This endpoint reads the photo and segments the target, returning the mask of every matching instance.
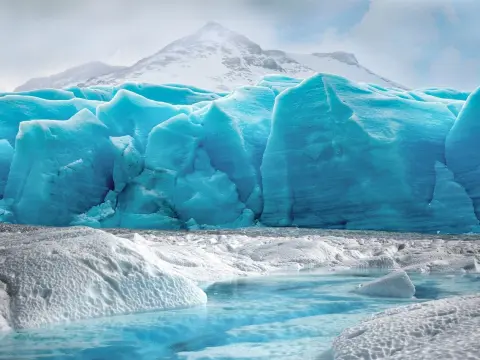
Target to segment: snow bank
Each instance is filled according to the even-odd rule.
[[[476,359],[480,350],[480,333],[478,329],[480,325],[480,295],[465,297],[458,297],[439,300],[392,309],[374,316],[369,320],[346,330],[334,341],[331,353],[323,355],[322,359],[348,360],[363,359],[394,359],[398,360],[423,359]]]
[[[391,271],[413,273],[443,273],[462,275],[470,272],[474,273],[478,270],[477,258],[480,253],[480,240],[459,240],[453,236],[446,240],[418,235],[369,233],[357,232],[310,230],[303,231],[294,229],[262,228],[254,231],[245,231],[235,230],[219,233],[202,231],[182,233],[158,231],[144,231],[142,236],[153,253],[164,261],[173,265],[178,272],[195,281],[210,282],[239,277],[282,272],[309,270],[319,268],[329,271],[356,273],[378,273],[379,277]],[[121,236],[134,238],[130,232],[118,230]],[[400,280],[408,290],[408,279]]]
[[[207,301],[206,294],[197,286],[174,271],[170,265],[157,258],[141,240],[128,240],[97,230],[82,228],[71,228],[63,230],[41,230],[26,234],[1,234],[0,239],[0,279],[5,285],[5,290],[0,287],[0,328],[9,326],[15,329],[38,327],[51,323],[143,311],[184,307],[202,304]]]
[[[1,219],[8,222],[48,225],[86,225],[105,228],[120,227],[148,229],[192,229],[235,228],[259,225],[460,233],[480,230],[477,192],[476,120],[480,111],[478,91],[465,99],[465,95],[447,88],[410,91],[352,82],[339,76],[319,74],[304,81],[280,76],[267,76],[255,86],[240,87],[228,94],[220,94],[182,85],[125,84],[117,87],[36,91],[19,95],[0,95],[0,175]]]

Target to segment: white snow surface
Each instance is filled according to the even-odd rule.
[[[378,359],[401,360],[423,359],[421,360],[454,359],[473,360],[478,358],[480,350],[480,295],[475,296],[448,298],[396,308],[378,314],[358,325],[345,330],[334,342],[331,352],[320,357],[321,359],[350,360],[363,359],[361,360]]]
[[[106,231],[79,227],[67,228],[27,228],[19,226],[12,226],[0,233],[0,329],[37,327],[52,323],[135,312],[183,307],[203,304],[208,300],[201,288],[213,282],[246,276],[256,276],[318,268],[328,271],[362,271],[373,268],[388,272],[404,269],[408,272],[478,272],[477,259],[480,252],[480,242],[476,240],[458,240],[454,237],[443,239],[419,235],[333,231],[307,231],[295,229],[274,229],[262,228],[254,230],[179,232],[157,231],[144,231],[137,233],[122,229]],[[394,275],[392,280],[381,280],[376,291],[392,292],[391,286],[400,284]],[[404,279],[400,296],[404,295],[408,285]]]
[[[203,304],[207,301],[206,294],[191,281],[171,271],[171,264],[163,262],[150,251],[141,241],[128,240],[100,231],[85,228],[72,228],[63,230],[46,230],[33,233],[26,236],[22,234],[0,234],[0,279],[6,286],[7,299],[2,299],[2,291],[0,287],[0,329],[8,320],[9,326],[16,329],[38,327],[50,323],[143,311],[175,308]],[[2,317],[2,304],[8,303],[6,314]]]
[[[403,88],[403,86],[376,74],[359,64],[354,55],[344,52],[305,54],[293,54],[278,50],[264,50],[259,45],[242,35],[230,30],[215,22],[210,22],[193,34],[173,42],[151,56],[142,59],[129,67],[114,69],[92,76],[92,72],[82,71],[87,65],[77,67],[51,77],[56,81],[42,80],[31,80],[15,90],[31,90],[43,87],[95,86],[100,85],[112,86],[128,82],[161,84],[178,83],[200,87],[214,91],[229,91],[239,86],[256,84],[266,75],[278,74],[298,78],[306,78],[318,73],[329,73],[346,77],[353,81],[378,84],[382,86]]]
[[[408,272],[423,273],[456,273],[477,272],[475,265],[480,252],[480,241],[472,240],[456,240],[455,236],[446,240],[429,236],[416,235],[412,237],[408,235],[381,233],[305,231],[281,228],[255,231],[234,231],[221,233],[211,232],[190,232],[184,233],[149,231],[143,232],[141,236],[149,243],[149,247],[158,257],[174,265],[175,269],[188,278],[202,282],[211,282],[244,276],[266,275],[272,273],[295,271],[317,268],[324,268],[330,271],[341,271],[345,269],[362,271],[374,269],[384,271],[391,271],[404,269]],[[119,236],[134,237],[130,234],[124,233]]]
[[[365,284],[361,284],[359,288],[354,291],[357,293],[370,296],[379,297],[408,298],[412,298],[415,293],[415,287],[407,273],[403,269],[398,271],[395,271],[385,276],[367,283]]]

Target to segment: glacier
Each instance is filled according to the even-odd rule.
[[[479,132],[476,121],[480,116],[480,89],[470,94],[450,89],[428,89],[406,90],[350,81],[342,76],[319,74],[304,80],[278,75],[266,76],[254,86],[242,86],[229,93],[219,93],[179,84],[158,85],[127,83],[117,87],[101,86],[0,94],[0,218],[3,222],[55,226],[84,225],[97,228],[186,229],[241,228],[260,226],[460,233],[479,231],[480,189],[476,180],[480,158],[477,152]]]

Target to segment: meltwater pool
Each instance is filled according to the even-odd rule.
[[[345,328],[353,325],[375,313],[395,306],[458,295],[480,292],[480,275],[411,275],[416,288],[416,298],[408,300],[402,299],[374,298],[358,295],[351,291],[359,284],[378,277],[379,273],[335,273],[304,272],[284,275],[243,279],[210,285],[205,289],[209,298],[207,306],[186,309],[129,315],[98,319],[17,332],[0,335],[0,359],[10,360],[31,359],[58,360],[145,360],[180,359],[317,359],[319,355],[328,350],[334,338]]]

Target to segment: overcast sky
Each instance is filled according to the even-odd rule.
[[[157,51],[166,44],[199,28],[208,20],[214,20],[249,37],[263,47],[303,52],[321,52],[339,50],[353,52],[364,66],[388,78],[412,87],[445,86],[471,90],[480,85],[480,0],[81,0],[0,0],[0,90],[10,90],[32,77],[48,75],[89,61],[98,60],[117,65],[130,64]]]

